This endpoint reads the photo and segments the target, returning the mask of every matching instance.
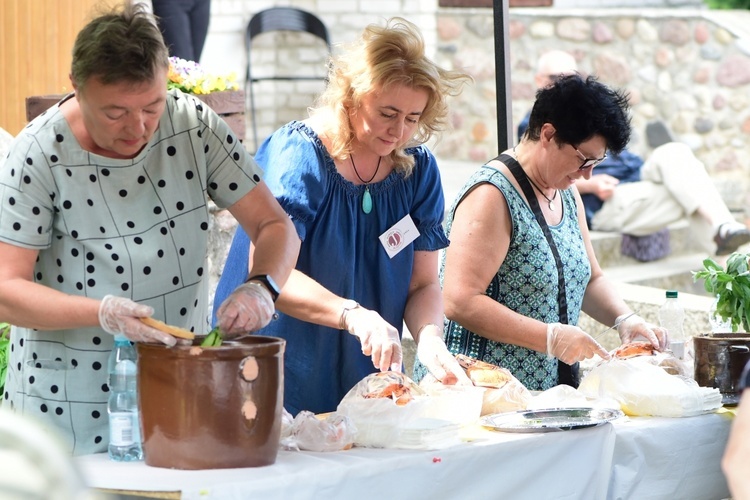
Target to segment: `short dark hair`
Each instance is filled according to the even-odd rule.
[[[73,47],[71,73],[72,79],[79,88],[83,88],[87,80],[95,76],[104,84],[119,82],[139,83],[153,79],[157,68],[169,68],[169,53],[162,35],[153,18],[141,3],[133,2],[126,2],[121,7],[92,20],[78,33]]]
[[[598,134],[605,139],[607,149],[614,153],[619,153],[626,147],[630,139],[631,131],[628,96],[623,92],[609,87],[599,82],[595,76],[589,76],[584,79],[580,74],[562,76],[551,85],[538,90],[525,136],[532,141],[539,140],[542,126],[548,122],[556,128],[555,139],[558,144],[570,144],[576,146]]]

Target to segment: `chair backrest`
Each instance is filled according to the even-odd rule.
[[[327,28],[321,19],[314,14],[301,9],[290,7],[273,7],[256,13],[251,18],[247,26],[245,36],[245,48],[247,61],[245,85],[246,93],[250,99],[250,111],[252,122],[254,146],[257,151],[258,144],[253,83],[265,80],[284,80],[288,81],[305,80],[316,80],[327,81],[327,75],[284,75],[256,76],[252,75],[251,58],[252,41],[256,37],[264,33],[283,31],[306,33],[319,38],[326,44],[327,57],[331,52],[331,46]]]
[[[252,78],[250,64],[250,49],[253,38],[264,33],[276,31],[287,31],[304,32],[318,37],[324,41],[329,53],[331,49],[329,37],[327,28],[320,18],[313,14],[298,8],[286,7],[274,7],[257,12],[253,15],[248,24],[245,36],[245,45],[247,58],[247,66],[246,77],[247,81],[257,81],[258,78]],[[272,76],[265,79],[298,79],[303,77]]]
[[[68,94],[51,94],[49,95],[41,95],[29,96],[25,98],[26,116],[27,123],[29,122],[64,98]]]

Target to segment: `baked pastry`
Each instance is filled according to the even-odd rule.
[[[479,387],[496,388],[500,388],[513,379],[513,377],[509,370],[489,363],[474,359],[462,354],[457,354],[455,357],[474,385]]]

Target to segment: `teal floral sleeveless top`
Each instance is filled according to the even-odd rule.
[[[473,174],[459,193],[448,214],[446,230],[449,236],[456,208],[467,192],[479,184],[490,183],[502,192],[508,205],[512,221],[512,232],[508,254],[484,293],[498,302],[523,315],[548,323],[559,322],[558,297],[558,275],[554,257],[545,237],[526,201],[504,174],[492,167],[485,165]],[[557,358],[548,358],[546,354],[515,345],[492,341],[468,330],[457,323],[446,319],[444,327],[445,341],[451,353],[459,353],[506,368],[530,390],[545,390],[558,384]],[[569,324],[577,323],[585,291],[591,275],[591,269],[576,214],[576,203],[572,189],[560,191],[563,207],[563,218],[558,225],[549,227],[562,262],[566,286]],[[424,367],[416,362],[414,375],[424,375]],[[442,285],[445,257],[443,253],[439,278]],[[477,254],[476,259],[484,258]]]

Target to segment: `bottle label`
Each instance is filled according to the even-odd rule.
[[[119,412],[117,413],[111,413],[109,418],[110,438],[110,444],[117,446],[126,446],[134,444],[134,426],[133,417],[134,413]]]
[[[670,349],[675,357],[679,359],[684,359],[685,353],[685,341],[674,340],[670,342]]]

